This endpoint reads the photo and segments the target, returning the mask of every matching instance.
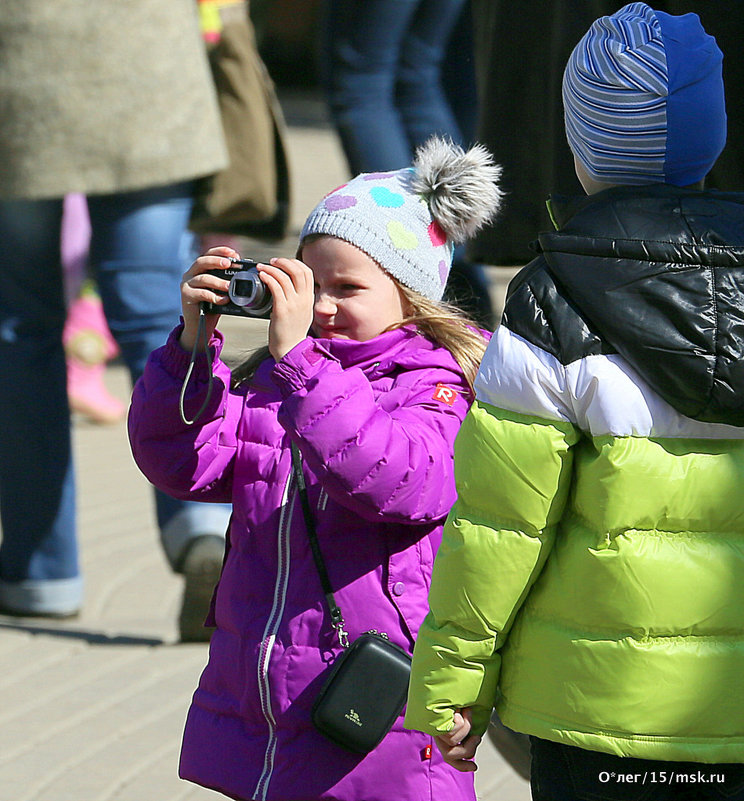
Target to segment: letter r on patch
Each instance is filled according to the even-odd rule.
[[[432,397],[433,399],[451,406],[453,405],[458,395],[458,391],[439,383],[436,386],[435,391]]]

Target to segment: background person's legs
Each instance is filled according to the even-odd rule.
[[[329,0],[326,4],[323,72],[330,110],[352,174],[399,169],[410,162],[415,148],[436,132],[460,142],[461,134],[442,85],[442,67],[451,35],[464,5],[463,0]]]
[[[2,542],[0,546],[0,608],[9,613],[63,616],[76,613],[81,606],[83,588],[79,570],[75,523],[75,489],[62,332],[66,314],[59,248],[62,199],[43,201],[0,201],[0,443],[0,512],[2,523]]]
[[[418,4],[400,48],[396,90],[396,103],[404,125],[409,145],[409,162],[417,147],[436,134],[459,143],[463,141],[462,127],[446,94],[443,79],[443,68],[452,34],[456,27],[465,4],[464,0],[425,0]]]
[[[183,183],[173,186],[107,196],[90,196],[88,202],[93,232],[90,253],[91,267],[97,280],[108,323],[134,381],[141,375],[150,352],[163,344],[180,317],[180,279],[195,255],[192,250],[194,239],[187,229],[192,200],[192,183]],[[179,501],[156,490],[157,520],[165,553],[173,569],[186,575],[187,581],[180,623],[182,639],[204,639],[207,635],[202,626],[212,588],[219,574],[225,534],[230,512],[230,506]]]
[[[325,9],[324,26],[323,73],[331,114],[352,174],[397,169],[410,162],[410,144],[407,132],[396,101],[396,92],[400,51],[411,20],[421,0],[328,0]]]
[[[352,174],[401,169],[410,163],[417,147],[436,134],[463,144],[463,127],[469,139],[475,128],[476,102],[471,9],[464,0],[329,0],[325,3],[323,65],[324,81],[331,115]],[[456,252],[445,297],[487,328],[495,325],[484,268],[469,261],[462,246]]]

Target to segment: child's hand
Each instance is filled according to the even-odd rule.
[[[226,280],[207,274],[207,270],[223,269],[231,266],[230,258],[239,258],[239,254],[230,247],[216,247],[208,250],[206,254],[197,258],[190,268],[182,277],[181,290],[182,311],[185,325],[179,343],[185,350],[192,350],[197,336],[199,316],[199,303],[203,301],[222,304],[228,301],[228,297],[216,293],[227,292],[229,284]],[[208,342],[216,326],[219,315],[206,315],[206,341]]]
[[[470,708],[464,708],[459,712],[454,712],[454,727],[448,734],[435,736],[435,741],[446,763],[461,772],[472,772],[477,770],[477,765],[473,760],[478,746],[482,740],[479,736],[469,735],[471,728],[472,714]]]
[[[257,268],[262,281],[266,284],[272,296],[273,306],[269,328],[269,351],[277,362],[306,337],[313,320],[314,298],[314,280],[312,272],[304,263],[296,259],[274,258],[267,264],[260,263]]]

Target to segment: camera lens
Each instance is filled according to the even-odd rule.
[[[255,293],[255,282],[243,279],[234,280],[233,289],[233,294],[244,299],[251,299]]]
[[[271,294],[261,280],[255,267],[248,270],[239,272],[231,278],[229,293],[230,300],[236,305],[240,307],[245,314],[256,317],[264,314],[270,310],[272,305]]]

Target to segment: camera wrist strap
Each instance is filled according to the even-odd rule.
[[[345,649],[349,647],[348,634],[344,628],[345,622],[341,610],[336,603],[329,577],[317,537],[314,520],[311,510],[302,465],[301,455],[298,446],[292,441],[291,448],[293,472],[297,483],[308,537],[313,557],[330,613],[332,627],[336,630],[340,644]]]
[[[213,380],[212,363],[212,357],[207,336],[204,304],[200,304],[200,311],[196,336],[187,372],[182,385],[179,400],[179,410],[182,421],[187,425],[193,425],[205,410],[211,397]],[[201,339],[204,339],[205,353],[207,363],[208,383],[206,396],[199,410],[192,419],[187,419],[185,411],[185,398],[187,387],[196,363],[198,346]]]

